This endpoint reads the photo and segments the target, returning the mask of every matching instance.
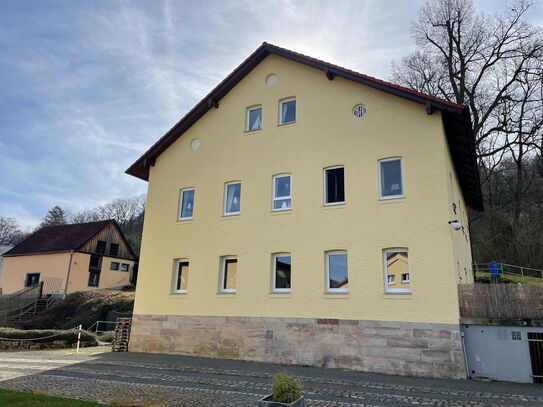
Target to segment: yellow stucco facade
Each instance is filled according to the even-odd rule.
[[[221,99],[219,108],[210,110],[157,158],[150,171],[144,230],[134,314],[152,315],[324,318],[457,324],[459,319],[457,283],[470,279],[463,270],[472,263],[467,231],[454,231],[447,222],[457,217],[466,226],[464,203],[452,164],[439,110],[428,116],[423,105],[338,77],[329,82],[323,72],[275,55],[269,55]],[[411,294],[385,294],[383,250],[389,248],[408,248]],[[378,161],[391,157],[402,157],[404,198],[379,200]],[[342,250],[348,253],[349,291],[341,294],[326,292],[325,251]],[[323,205],[323,168],[344,165],[345,179],[345,204],[330,206]],[[290,293],[271,293],[273,253],[290,253],[292,260],[292,287]],[[272,212],[272,176],[285,173],[292,175],[292,210]],[[222,256],[237,256],[236,292],[225,294],[218,292]],[[241,181],[240,215],[223,216],[225,182]],[[185,188],[195,188],[193,220],[178,221],[179,191]],[[279,101],[296,97],[296,124],[278,125]],[[174,293],[175,259],[188,259],[187,293]],[[246,132],[246,108],[262,105],[262,130]],[[352,108],[362,102],[368,111],[360,120],[352,116]],[[277,77],[276,83],[268,87],[266,77],[273,72]],[[194,139],[200,140],[199,148],[193,151],[191,144]],[[458,214],[451,209],[454,201]]]
[[[117,259],[105,256],[102,259],[99,283],[97,287],[89,287],[89,268],[90,254],[77,252],[55,253],[4,257],[4,269],[0,281],[0,285],[3,294],[11,294],[24,288],[27,274],[32,273],[39,273],[39,281],[44,281],[44,294],[65,294],[65,288],[67,294],[78,291],[87,291],[99,289],[125,286],[129,284],[134,261],[125,259]],[[110,270],[112,261],[129,264],[129,272]],[[69,282],[66,287],[66,278]]]

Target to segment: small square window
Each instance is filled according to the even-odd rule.
[[[395,285],[395,275],[389,275],[387,276],[388,286]]]
[[[379,162],[380,196],[381,199],[389,199],[400,198],[404,196],[402,170],[402,160],[398,158],[396,159],[392,159],[382,160]]]
[[[279,124],[284,125],[282,124],[296,123],[296,99],[288,99],[288,100],[284,100],[280,102],[280,111]]]
[[[111,262],[110,266],[110,270],[114,271],[118,271],[120,266],[120,263],[118,262]]]
[[[28,273],[26,274],[25,283],[25,287],[30,287],[38,284],[40,279],[40,273]]]
[[[348,292],[348,261],[347,252],[343,251],[335,251],[326,253],[327,286],[327,292],[335,292],[344,293]]]
[[[176,265],[175,275],[174,290],[175,293],[187,293],[187,283],[189,267],[189,261],[185,260],[179,260]]]
[[[345,203],[344,167],[335,167],[331,168],[324,169],[324,201],[325,205],[341,204]]]
[[[291,209],[291,175],[277,175],[273,177],[273,194],[272,211],[282,211]]]
[[[124,272],[128,272],[130,267],[130,265],[125,263],[122,263],[120,269],[120,271]]]
[[[111,243],[110,246],[109,251],[109,255],[112,256],[117,256],[119,251],[119,244],[115,243]]]
[[[180,195],[180,202],[179,213],[178,220],[189,220],[193,218],[193,214],[194,200],[195,190],[192,188],[186,189],[181,190]]]
[[[287,253],[277,254],[273,256],[273,285],[272,292],[291,292],[291,255]]]
[[[226,216],[233,215],[237,215],[240,213],[241,183],[239,182],[233,182],[225,184],[224,214]]]
[[[253,131],[260,130],[262,127],[262,107],[256,107],[254,108],[248,108],[247,111],[247,118],[246,131]]]
[[[385,292],[390,293],[411,293],[410,282],[409,257],[407,249],[388,249],[383,251],[384,270],[386,283],[385,288]],[[396,284],[396,276],[400,276],[400,284]]]
[[[237,262],[237,258],[232,256],[226,256],[222,257],[221,266],[222,271],[221,276],[221,292],[228,293],[236,293]]]

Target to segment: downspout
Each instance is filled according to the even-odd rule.
[[[66,297],[67,293],[69,279],[71,270],[72,260],[73,255],[74,251],[72,249],[70,252],[69,266],[68,267],[67,273],[65,286],[64,291],[64,298]]]

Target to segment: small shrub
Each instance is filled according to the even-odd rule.
[[[273,391],[273,401],[283,403],[291,403],[297,400],[301,397],[302,386],[299,380],[289,375],[282,373],[280,373],[274,376]]]
[[[109,343],[113,342],[115,332],[113,331],[106,331],[108,332],[104,332],[98,335],[98,339],[101,341],[105,342],[109,342]]]

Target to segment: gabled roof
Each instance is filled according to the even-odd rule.
[[[125,239],[115,220],[111,219],[107,220],[94,222],[43,227],[3,254],[4,257],[23,255],[76,251],[106,227],[112,225],[118,229],[123,239]],[[129,244],[124,240],[130,251],[135,257]]]
[[[442,113],[445,131],[455,167],[467,205],[478,211],[483,210],[482,197],[476,158],[474,138],[469,109],[465,106],[426,94],[369,76],[320,60],[301,54],[264,42],[260,47],[218,85],[125,171],[126,173],[144,180],[148,180],[150,166],[154,165],[156,159],[163,152],[210,109],[219,107],[219,101],[266,57],[271,53],[322,71],[330,81],[337,76],[368,86],[423,105],[429,114],[434,110],[440,110]]]

